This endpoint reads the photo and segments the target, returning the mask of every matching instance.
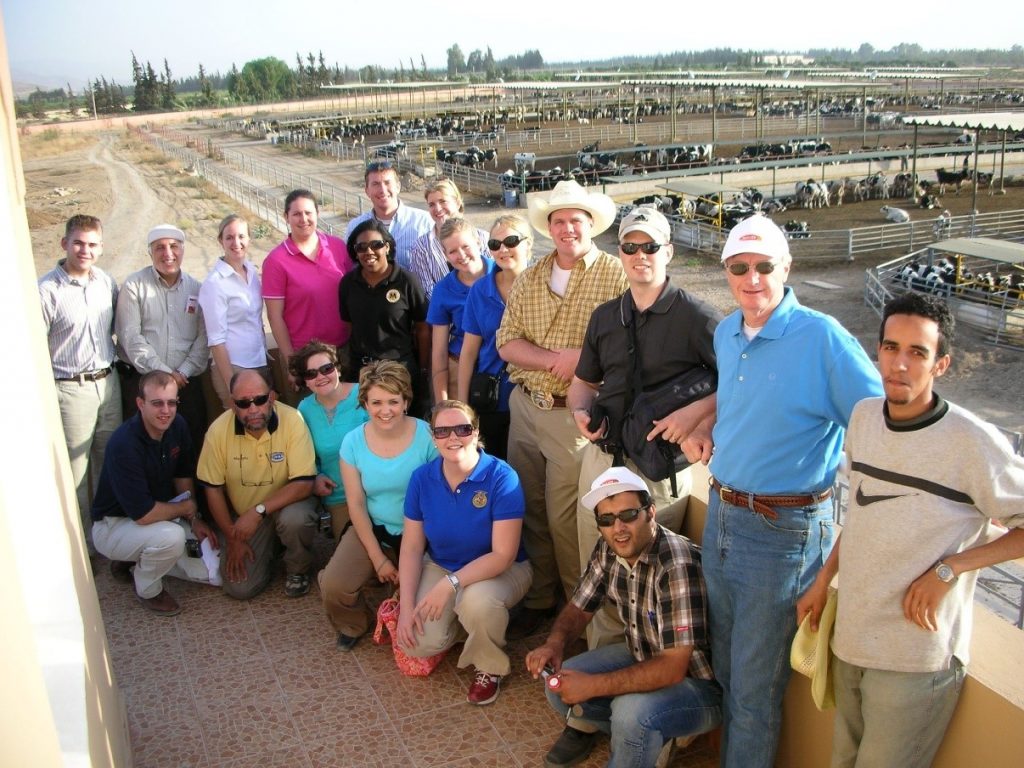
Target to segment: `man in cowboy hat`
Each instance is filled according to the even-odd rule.
[[[497,337],[498,354],[509,363],[510,379],[517,385],[510,398],[511,419],[507,458],[521,478],[527,504],[523,539],[534,570],[534,581],[509,636],[527,635],[545,615],[552,615],[556,604],[559,578],[566,598],[570,597],[581,574],[576,519],[577,491],[582,451],[587,442],[579,432],[564,399],[576,369],[588,321],[594,308],[626,291],[628,284],[619,260],[595,247],[592,238],[605,231],[615,221],[615,203],[603,193],[590,194],[575,181],[562,181],[546,198],[538,195],[529,197],[529,219],[534,228],[552,238],[555,250],[524,272],[514,283]]]

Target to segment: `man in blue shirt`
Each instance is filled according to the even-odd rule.
[[[395,262],[404,269],[412,271],[409,250],[414,242],[433,228],[433,221],[426,211],[409,206],[400,200],[401,184],[397,166],[390,160],[368,162],[364,173],[365,193],[372,206],[371,210],[357,216],[350,221],[345,232],[346,242],[358,223],[374,218],[387,228],[396,244],[394,256]]]
[[[722,255],[729,287],[740,309],[718,324],[714,339],[719,375],[716,422],[713,431],[712,486],[703,542],[703,565],[710,606],[713,667],[724,692],[724,733],[721,764],[729,768],[770,768],[774,763],[781,718],[781,705],[789,674],[788,653],[796,628],[793,618],[797,599],[810,585],[831,550],[833,534],[832,488],[850,415],[857,401],[883,393],[878,372],[857,340],[832,317],[801,306],[787,283],[792,260],[785,234],[765,216],[753,216],[732,229]],[[710,458],[711,441],[689,440],[688,457]]]
[[[186,524],[198,543],[207,538],[215,549],[218,542],[213,532],[197,515],[193,479],[195,457],[185,420],[177,414],[178,385],[171,373],[153,370],[140,378],[137,402],[138,412],[116,430],[108,443],[92,510],[93,538],[97,551],[121,564],[122,568],[111,568],[115,575],[128,573],[125,564],[134,563],[135,592],[143,606],[157,615],[172,616],[180,612],[180,606],[163,585],[162,578],[166,575],[209,583],[211,573],[200,558],[186,554]]]

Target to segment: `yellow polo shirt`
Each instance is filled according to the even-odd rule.
[[[267,428],[258,439],[247,433],[232,410],[226,411],[212,423],[206,434],[197,469],[198,478],[205,486],[224,487],[233,511],[239,513],[263,501],[271,494],[293,480],[314,479],[316,474],[314,446],[306,424],[296,409],[278,402],[274,406]]]

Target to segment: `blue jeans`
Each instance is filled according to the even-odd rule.
[[[611,755],[608,768],[653,768],[664,743],[671,739],[710,731],[720,723],[720,690],[716,682],[686,678],[680,683],[654,691],[591,699],[573,708],[573,716],[589,722],[611,737]],[[562,668],[597,674],[617,670],[637,663],[623,642],[581,654],[566,661]],[[545,691],[552,706],[565,718],[569,715],[570,707],[562,702],[558,695],[545,685]]]
[[[906,673],[863,668],[835,658],[834,676],[836,707],[831,766],[835,768],[884,768],[889,765],[904,768],[929,768],[940,746],[959,697],[965,674],[964,666],[954,657],[949,669],[925,673]]]
[[[721,765],[725,768],[772,768],[779,739],[782,702],[790,672],[789,651],[796,630],[795,605],[799,596],[808,588],[831,550],[833,539],[832,505],[830,500],[805,508],[773,508],[779,517],[773,520],[744,507],[726,504],[713,492],[710,497],[703,539],[702,562],[709,602],[712,660],[715,675],[723,690],[724,728]]]

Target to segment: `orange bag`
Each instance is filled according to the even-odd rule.
[[[447,650],[428,657],[416,657],[410,656],[403,651],[397,641],[397,625],[399,617],[399,600],[395,597],[391,597],[384,600],[380,605],[377,612],[377,622],[373,635],[373,642],[378,645],[391,644],[398,669],[407,676],[426,677],[437,667],[447,654]]]

